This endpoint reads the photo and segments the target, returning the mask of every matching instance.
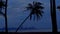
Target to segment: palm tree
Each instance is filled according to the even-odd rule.
[[[8,34],[8,30],[7,19],[7,4],[8,0],[6,0],[5,6],[6,4],[5,9],[5,32]]]
[[[16,33],[19,29],[30,16],[30,20],[31,20],[33,15],[35,15],[37,16],[37,20],[41,17],[44,12],[41,10],[45,7],[40,6],[43,4],[39,2],[34,2],[33,0],[33,4],[29,3],[27,7],[26,6],[27,10],[30,10],[31,11],[28,17],[26,17],[26,18],[19,26],[16,31]],[[35,20],[35,16],[34,17]]]
[[[0,0],[0,14],[4,16],[5,19],[5,32],[6,32],[6,34],[8,34],[8,27],[7,27],[7,0],[6,1],[4,5],[4,2],[2,0]],[[5,13],[2,12],[2,8],[4,8],[5,9]],[[5,8],[4,7],[5,7]]]
[[[56,14],[56,9],[55,0],[50,0],[51,8],[51,13],[52,25],[52,32],[57,32],[57,25]]]

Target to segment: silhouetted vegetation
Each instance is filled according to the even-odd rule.
[[[26,6],[27,10],[30,10],[31,11],[29,16],[22,22],[22,24],[20,24],[20,25],[16,31],[17,33],[18,30],[24,23],[28,18],[29,17],[30,17],[30,21],[32,19],[32,15],[34,15],[38,16],[37,17],[37,21],[40,17],[41,15],[42,17],[42,13],[45,13],[41,10],[45,7],[40,6],[43,5],[39,2],[34,2],[33,0],[33,4],[29,3],[27,7]],[[52,32],[57,32],[57,27],[56,14],[56,9],[55,0],[50,0],[51,12],[52,25]],[[34,16],[34,20],[35,20],[35,16]]]
[[[16,31],[16,33],[19,29],[25,22],[29,17],[31,21],[33,16],[34,14],[34,19],[33,17],[34,21],[37,16],[37,20],[36,18],[37,22],[39,18],[40,19],[41,16],[42,18],[44,11],[43,13],[44,6],[43,8],[42,3],[33,1],[32,5],[30,2],[26,8],[28,10],[30,10],[30,13],[23,21],[19,26]],[[51,14],[52,26],[52,32],[58,32],[57,29],[57,25],[56,12],[56,5],[55,0],[50,0],[50,8]],[[9,0],[6,0],[6,2],[5,2],[1,0],[0,1],[0,15],[3,15],[5,19],[5,32],[8,33],[8,29],[7,20],[7,2]],[[5,9],[5,13],[2,12],[2,9]],[[57,9],[60,9],[60,6],[58,6]]]
[[[30,21],[32,19],[32,15],[35,15],[37,16],[37,20],[41,17],[44,12],[41,10],[45,7],[40,6],[43,4],[39,2],[33,2],[33,4],[29,3],[28,6],[27,8],[26,6],[27,10],[28,10],[32,11],[30,13]],[[34,16],[34,17],[35,17],[36,16]],[[34,19],[35,21],[35,18]]]
[[[56,6],[58,7],[56,8],[60,10],[60,6]]]
[[[56,9],[55,0],[50,0],[51,9],[51,13],[52,25],[52,32],[55,32],[53,33],[57,32],[57,25],[56,14]]]
[[[8,34],[8,29],[7,24],[7,0],[6,1],[6,2],[3,2],[3,0],[0,0],[0,14],[4,16],[5,20],[5,30],[6,34]],[[5,10],[5,13],[2,12],[2,8],[6,9]]]
[[[2,16],[6,15],[2,12],[2,10],[5,6],[4,2],[1,0],[0,1],[0,15],[4,15]]]
[[[45,7],[41,6],[43,4],[39,2],[34,2],[33,0],[33,4],[29,3],[27,7],[26,6],[27,10],[30,10],[31,11],[29,15],[19,26],[16,31],[16,33],[19,29],[30,16],[30,21],[32,19],[32,15],[36,15],[37,16],[37,20],[41,17],[44,12],[41,10]],[[34,19],[35,19],[35,18],[34,17]]]

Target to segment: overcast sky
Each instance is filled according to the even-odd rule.
[[[21,23],[29,14],[31,12],[27,11],[23,11],[27,9],[24,7],[26,7],[28,3],[32,3],[34,1],[38,1],[44,4],[42,6],[44,7],[43,12],[44,10],[44,13],[40,20],[36,21],[32,20],[30,22],[29,18],[24,24],[22,27],[34,27],[38,29],[43,29],[41,30],[45,29],[43,30],[47,29],[51,30],[52,28],[52,23],[51,25],[52,21],[51,23],[50,9],[50,0],[8,0],[8,7],[7,12],[8,16],[7,14],[8,20],[8,27],[11,28],[17,28]],[[57,19],[58,27],[60,30],[60,24],[59,26],[60,22],[60,11],[58,9],[56,13],[57,13]],[[0,28],[4,28],[4,24],[5,26],[4,21],[4,17],[2,16],[0,16]],[[56,5],[57,7],[60,3],[60,0],[56,0]]]

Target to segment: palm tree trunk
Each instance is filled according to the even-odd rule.
[[[25,22],[30,16],[29,14],[25,19],[24,21],[23,19],[23,21],[19,26],[16,31],[16,33],[19,29]]]
[[[56,33],[57,31],[57,25],[56,14],[56,9],[55,0],[50,0],[51,8],[51,13],[52,25],[52,32]]]
[[[54,27],[53,26],[54,31],[52,32],[57,32],[57,24],[56,13],[56,7],[55,3],[56,5],[55,0],[53,0],[53,23],[52,23]]]
[[[7,1],[9,0],[6,0],[5,12],[5,30],[6,34],[8,34],[8,30],[7,19]]]

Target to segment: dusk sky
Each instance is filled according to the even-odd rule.
[[[36,21],[32,20],[30,22],[29,17],[27,21],[26,19],[26,21],[23,25],[22,27],[34,27],[42,31],[43,30],[44,31],[48,31],[48,29],[51,33],[52,29],[52,23],[51,25],[52,21],[51,23],[50,9],[50,0],[8,0],[8,6],[7,11],[8,23],[8,28],[18,28],[18,27],[21,23],[30,13],[30,11],[23,11],[27,9],[25,7],[29,4],[27,3],[32,3],[34,1],[38,1],[44,4],[42,6],[45,8],[43,9],[44,13],[43,16],[40,18],[41,19],[37,21],[35,20]],[[57,15],[56,13],[57,17],[58,30],[59,28],[60,30],[60,12],[57,8],[56,11]],[[0,28],[4,28],[5,26],[4,17],[2,16],[0,16]],[[60,0],[56,0],[56,8],[59,4],[60,6]]]

